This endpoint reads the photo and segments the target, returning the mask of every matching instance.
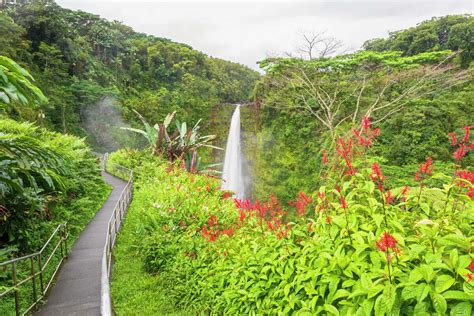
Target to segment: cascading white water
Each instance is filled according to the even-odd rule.
[[[222,179],[222,190],[229,190],[234,192],[236,198],[242,199],[245,195],[245,188],[243,174],[243,160],[241,147],[240,132],[241,128],[240,123],[240,105],[237,105],[232,117],[229,133],[227,141]]]

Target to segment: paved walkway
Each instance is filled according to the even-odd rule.
[[[35,315],[48,316],[82,315],[87,316],[100,315],[101,289],[101,261],[106,238],[107,223],[126,183],[125,182],[104,172],[102,175],[106,182],[113,186],[113,190],[101,209],[83,231],[75,243],[69,255],[59,274],[56,282],[49,294],[46,302]]]

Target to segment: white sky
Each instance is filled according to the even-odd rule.
[[[247,0],[235,1],[222,0],[218,1],[184,1],[180,0],[170,1],[151,0],[145,1],[121,0],[57,0],[58,4],[71,9],[78,9],[99,15],[110,20],[118,20],[140,32],[146,33],[188,44],[209,55],[241,63],[258,70],[256,62],[270,55],[280,55],[287,51],[294,51],[299,41],[298,33],[302,30],[327,30],[327,34],[342,40],[347,48],[358,49],[366,40],[378,37],[386,37],[389,31],[394,31],[409,27],[434,16],[440,16],[451,14],[473,13],[474,0],[401,0],[397,1],[377,0],[288,1],[251,1]]]

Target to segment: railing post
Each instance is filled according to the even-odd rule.
[[[112,243],[112,236],[111,232],[111,228],[110,224],[108,228],[109,232],[108,231],[109,235],[109,253],[111,256],[113,246]]]
[[[16,262],[15,260],[12,264],[12,279],[14,288],[15,304],[16,315],[19,316],[20,314],[19,295],[19,290],[17,287],[17,271]]]
[[[65,223],[63,228],[64,238],[65,255],[65,257],[68,257],[68,250],[67,246],[68,248],[67,240],[68,234],[67,223]]]
[[[41,295],[44,295],[44,287],[43,274],[42,257],[41,251],[38,256],[39,271],[40,279],[40,285]]]
[[[113,211],[114,217],[114,234],[118,233],[117,232],[117,211],[115,210]]]
[[[37,309],[37,300],[36,283],[35,271],[34,264],[34,257],[31,257],[31,267],[32,283],[33,295],[35,310]]]

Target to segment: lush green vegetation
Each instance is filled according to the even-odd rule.
[[[145,152],[123,151],[113,154],[111,160],[136,170],[136,194],[118,243],[112,290],[117,314],[188,314],[199,313],[222,314],[281,314],[388,315],[471,314],[473,299],[473,214],[472,143],[471,130],[473,111],[472,70],[469,66],[469,51],[452,52],[465,46],[466,38],[462,43],[394,51],[366,45],[367,50],[346,55],[307,61],[293,58],[273,58],[260,62],[267,74],[256,85],[254,106],[242,109],[246,150],[255,172],[255,195],[262,200],[229,200],[229,192],[221,192],[219,181],[211,177],[185,172],[178,163],[171,165]],[[453,44],[457,29],[470,23],[472,17],[437,18],[400,34],[411,32],[412,36],[450,20],[444,30]],[[246,137],[250,131],[258,137]]]
[[[367,41],[363,46],[366,50],[381,51],[401,51],[407,56],[415,55],[423,52],[443,50],[462,51],[461,56],[461,62],[466,68],[474,57],[474,20],[471,15],[453,15],[443,17],[435,18],[425,21],[414,27],[403,30],[389,33],[389,38],[385,39],[378,38]]]
[[[106,145],[98,131],[122,146],[127,141],[126,130],[143,134],[151,150],[122,150],[112,155],[111,160],[135,170],[135,196],[118,241],[112,288],[113,300],[117,314],[251,314],[260,311],[267,314],[331,314],[382,315],[471,314],[474,294],[473,229],[472,118],[474,114],[474,87],[472,79],[473,18],[468,15],[436,18],[409,29],[389,34],[389,38],[366,41],[363,50],[350,54],[306,60],[294,58],[270,58],[259,63],[266,73],[262,76],[244,66],[207,56],[184,44],[136,32],[119,22],[110,22],[89,13],[64,9],[52,2],[37,0],[0,11],[0,248],[0,259],[36,250],[59,222],[68,221],[73,241],[102,204],[109,190],[100,178],[98,164],[86,142],[100,148]],[[254,103],[242,108],[243,136],[248,163],[254,171],[254,195],[251,200],[230,200],[231,193],[220,191],[220,180],[200,173],[199,163],[221,162],[221,153],[216,146],[223,146],[232,107],[223,105],[252,99]],[[101,128],[90,127],[87,114],[109,116],[101,108],[105,100],[116,101],[117,120]],[[12,311],[11,302],[0,305],[0,315]],[[0,289],[8,285],[9,271],[0,278]],[[174,114],[181,122],[171,131]],[[13,56],[23,68],[8,58]],[[147,122],[164,122],[153,126]]]
[[[182,120],[194,124],[201,118],[209,122],[213,112],[223,103],[231,103],[249,100],[255,81],[259,78],[257,73],[241,65],[207,56],[185,44],[176,43],[169,40],[135,32],[131,28],[116,21],[111,22],[89,13],[64,9],[50,1],[35,0],[26,5],[0,11],[0,54],[13,58],[32,73],[41,89],[50,100],[39,109],[44,116],[27,108],[16,106],[7,113],[13,117],[34,121],[58,131],[89,137],[89,143],[99,147],[105,145],[97,135],[91,135],[83,124],[87,114],[104,95],[112,95],[120,102],[119,109],[129,121],[137,120],[132,110],[138,110],[148,121],[161,121],[169,112],[176,111]],[[114,134],[117,142],[127,140],[119,133]],[[105,133],[110,133],[115,127],[110,127]],[[212,126],[206,126],[206,131],[212,130]]]
[[[109,189],[101,178],[98,162],[81,138],[49,131],[26,122],[21,123],[0,114],[0,202],[0,262],[39,250],[53,232],[58,224],[67,222],[69,233],[69,248],[80,232],[95,214],[107,197]],[[35,85],[33,77],[24,69],[7,57],[0,56],[0,108],[8,110],[14,108],[15,104],[32,108],[48,100]],[[19,288],[22,311],[33,302],[33,294],[28,282]],[[13,314],[15,309],[13,295],[1,298],[0,307],[0,314],[5,315]],[[12,266],[5,266],[0,279],[0,288],[2,292],[12,285]],[[18,262],[16,269],[17,277],[20,281],[31,273],[30,261]],[[43,274],[45,282],[52,276],[60,259],[59,252],[50,261]],[[54,245],[52,244],[44,250],[47,257],[53,251]]]
[[[78,231],[88,222],[106,196],[107,188],[101,179],[99,166],[84,141],[74,136],[64,135],[39,128],[30,123],[21,123],[0,115],[0,161],[2,168],[0,174],[0,246],[8,248],[2,251],[2,259],[12,252],[16,254],[30,252],[39,249],[58,223],[69,222],[73,237],[77,235]],[[11,109],[16,103],[26,107],[34,107],[48,100],[35,85],[33,77],[24,69],[7,57],[0,56],[0,106],[4,109]]]
[[[376,40],[367,42],[364,50],[351,54],[308,61],[292,58],[273,58],[262,61],[261,65],[267,72],[256,85],[256,100],[253,111],[258,113],[256,143],[251,140],[248,155],[255,165],[255,197],[265,197],[270,191],[286,202],[300,190],[312,191],[318,186],[323,150],[333,147],[334,130],[348,130],[365,115],[369,115],[384,131],[376,145],[370,150],[377,155],[380,162],[396,173],[403,173],[404,166],[416,164],[431,155],[438,164],[448,163],[451,156],[448,132],[452,132],[460,126],[471,125],[474,114],[474,87],[472,79],[472,68],[468,63],[470,51],[464,47],[472,47],[472,38],[456,39],[457,46],[448,45],[448,34],[451,44],[458,29],[463,29],[462,34],[468,34],[474,18],[467,16],[449,16],[422,23],[416,27],[391,34],[388,40]],[[415,37],[421,37],[427,33],[440,35],[440,44],[423,46],[419,40],[416,49],[402,49]],[[465,165],[473,165],[473,158],[468,158]],[[453,52],[463,47],[463,52]]]
[[[372,144],[358,141],[362,138],[374,141],[379,132],[371,127],[369,119],[364,119],[360,132],[338,138],[335,150],[324,158],[323,185],[309,195],[302,192],[287,206],[271,195],[267,202],[235,200],[235,207],[227,194],[219,189],[219,181],[211,177],[188,173],[177,165],[171,165],[145,152],[123,151],[113,154],[110,160],[134,169],[136,176],[135,196],[118,243],[112,290],[117,313],[125,315],[136,312],[145,314],[182,313],[250,314],[260,311],[266,314],[291,313],[305,314],[324,313],[333,314],[384,315],[409,315],[459,313],[469,315],[472,310],[474,288],[469,282],[474,276],[472,253],[474,219],[473,184],[472,174],[453,166],[449,175],[434,170],[431,157],[410,172],[418,185],[397,187],[390,190],[385,186],[388,179],[373,157],[365,155]],[[459,149],[470,144],[469,127],[454,149],[457,165],[461,163],[470,149],[460,155]],[[442,182],[442,188],[431,187],[427,181],[432,178]]]
[[[6,169],[2,169],[2,183],[9,185],[0,197],[0,203],[2,212],[0,233],[2,246],[13,246],[12,251],[26,253],[39,249],[58,223],[68,222],[73,238],[78,236],[78,232],[85,226],[98,210],[108,194],[109,190],[100,175],[100,168],[98,162],[82,139],[73,136],[60,134],[36,127],[30,123],[21,123],[5,118],[0,118],[0,160]]]

